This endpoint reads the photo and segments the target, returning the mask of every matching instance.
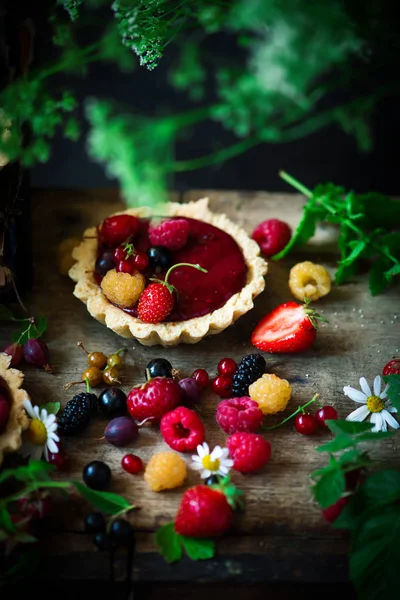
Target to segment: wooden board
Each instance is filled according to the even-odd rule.
[[[106,461],[113,471],[112,490],[139,504],[142,508],[129,517],[138,533],[138,556],[133,570],[136,580],[211,581],[343,581],[347,579],[346,537],[325,523],[311,498],[309,474],[325,463],[326,457],[315,452],[315,447],[329,439],[329,433],[320,432],[310,437],[299,436],[289,424],[266,435],[272,445],[272,459],[260,473],[246,476],[234,473],[233,480],[246,494],[246,510],[236,516],[233,529],[218,545],[218,556],[214,560],[196,563],[186,560],[176,565],[167,565],[156,552],[152,534],[159,526],[174,519],[183,489],[157,494],[148,490],[142,477],[128,475],[121,470],[120,461],[128,449],[117,449],[101,439],[106,421],[96,417],[85,434],[64,442],[72,461],[71,478],[80,480],[83,466],[94,458]],[[76,386],[68,392],[63,390],[64,383],[77,380],[86,366],[85,357],[75,346],[81,340],[88,349],[110,353],[121,347],[127,347],[126,365],[122,371],[122,386],[127,393],[132,386],[144,380],[144,367],[151,358],[165,357],[186,376],[201,366],[214,376],[218,361],[226,355],[238,360],[255,349],[249,344],[250,333],[260,318],[278,304],[292,298],[287,285],[290,266],[301,260],[310,259],[323,264],[333,273],[336,259],[336,230],[330,227],[320,228],[314,240],[305,248],[279,263],[270,263],[264,293],[257,299],[255,308],[224,332],[192,346],[181,345],[175,348],[148,347],[121,338],[89,316],[85,306],[72,295],[73,282],[58,273],[55,258],[57,244],[67,236],[80,234],[86,227],[98,222],[110,213],[123,208],[117,193],[111,190],[70,191],[66,190],[37,190],[34,204],[34,244],[35,288],[26,300],[32,314],[45,314],[49,320],[45,339],[51,350],[52,375],[28,366],[24,367],[26,387],[35,403],[59,399],[64,405],[81,386]],[[334,405],[342,418],[355,408],[354,403],[345,397],[342,390],[345,384],[357,386],[360,375],[372,379],[392,356],[399,353],[399,288],[394,287],[381,296],[373,298],[369,295],[366,275],[360,275],[348,284],[333,288],[331,294],[318,302],[318,309],[330,322],[322,325],[313,349],[298,356],[268,356],[270,370],[291,382],[294,392],[284,417],[319,391],[322,401]],[[105,560],[94,548],[89,538],[82,534],[82,515],[88,511],[87,505],[77,500],[55,519],[48,544],[51,551],[43,578],[55,569],[61,579],[99,579],[108,577]],[[250,233],[257,223],[269,217],[281,217],[295,227],[301,216],[302,196],[246,192],[203,191],[187,192],[181,199],[185,201],[209,196],[212,210],[226,213]],[[211,392],[203,398],[201,411],[210,445],[223,444],[226,437],[215,423],[215,410],[218,400]],[[145,428],[136,444],[129,448],[147,461],[154,452],[168,449],[157,430]],[[377,455],[399,465],[399,441],[397,437],[381,443]],[[9,341],[13,326],[2,323],[0,337],[2,346]],[[188,486],[199,482],[198,475],[188,467]]]

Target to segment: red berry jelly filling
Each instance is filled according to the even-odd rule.
[[[237,293],[246,285],[247,275],[247,267],[241,250],[236,242],[230,235],[208,223],[194,219],[186,218],[190,226],[188,241],[182,249],[171,253],[172,257],[172,264],[183,263],[198,264],[208,271],[204,273],[190,267],[178,267],[170,274],[169,281],[178,291],[174,309],[164,321],[183,321],[208,314],[222,307],[233,295]],[[149,221],[141,218],[139,232],[134,241],[134,246],[137,251],[145,252],[152,246],[148,236]],[[149,266],[145,273],[147,280],[151,277],[156,277],[162,279],[165,273],[157,273]],[[120,309],[137,318],[137,309],[135,308]],[[99,255],[106,249],[99,246]],[[97,275],[96,280],[100,284],[101,276]]]

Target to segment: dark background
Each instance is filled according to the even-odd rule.
[[[169,182],[173,189],[207,188],[278,191],[291,189],[278,177],[278,171],[283,168],[310,187],[329,180],[360,192],[372,190],[394,195],[400,192],[398,176],[398,142],[400,135],[399,96],[390,96],[380,101],[369,119],[374,141],[373,151],[366,153],[359,151],[353,138],[347,135],[336,126],[327,127],[308,137],[292,143],[280,144],[262,144],[223,164],[194,171],[176,174]],[[168,82],[168,75],[175,56],[172,47],[157,69],[149,71],[144,67],[137,67],[132,73],[122,73],[112,64],[96,64],[91,66],[88,75],[84,78],[61,75],[54,79],[53,86],[72,88],[80,101],[89,96],[112,98],[131,110],[156,114],[168,107],[175,111],[184,110],[193,106],[184,93],[177,93]],[[59,135],[54,140],[52,158],[48,163],[35,166],[31,172],[31,185],[43,187],[115,187],[118,182],[108,179],[102,167],[92,162],[86,153],[84,135],[76,142],[70,142]],[[217,124],[207,121],[189,132],[188,136],[177,144],[176,157],[181,160],[198,157],[208,153],[216,146],[220,147],[234,143],[238,139]],[[399,71],[400,63],[395,48],[391,51],[388,39],[383,36],[374,50],[375,54],[386,53],[386,64],[366,70],[364,89],[372,93],[378,85],[393,80],[393,74]],[[36,59],[38,63],[52,58],[54,51],[49,41],[49,34],[44,17],[35,14],[36,36]],[[213,40],[212,50],[217,62],[219,55],[236,52],[227,38],[220,36]],[[333,93],[324,107],[337,101]],[[210,98],[205,98],[204,104],[211,100],[211,91]]]

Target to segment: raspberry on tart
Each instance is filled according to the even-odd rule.
[[[156,345],[171,346],[181,343],[196,343],[206,336],[218,333],[253,308],[253,299],[263,291],[265,285],[264,276],[267,270],[267,263],[260,256],[260,248],[245,232],[224,215],[211,212],[208,207],[208,198],[186,204],[170,203],[165,205],[162,215],[155,215],[149,207],[130,209],[111,217],[122,215],[137,217],[138,229],[133,235],[132,242],[135,253],[149,256],[149,263],[142,272],[146,280],[145,291],[155,278],[162,281],[171,266],[178,265],[170,274],[168,281],[176,291],[174,306],[161,322],[143,322],[138,311],[139,301],[128,291],[128,300],[115,302],[113,285],[108,294],[102,283],[110,249],[96,234],[99,228],[85,230],[83,243],[74,250],[75,265],[69,270],[69,276],[76,282],[74,295],[85,303],[90,314],[121,336],[135,338],[144,345]],[[179,262],[200,266],[206,273],[199,271],[188,266],[178,266]],[[119,291],[120,276],[133,277],[121,271],[115,279]],[[113,229],[112,234],[119,243],[122,235]],[[154,225],[154,216],[161,219],[160,225]]]

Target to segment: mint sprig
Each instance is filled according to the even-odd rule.
[[[368,259],[370,263],[369,288],[372,295],[376,295],[384,291],[400,272],[400,233],[388,231],[400,224],[400,203],[386,196],[374,193],[366,194],[356,194],[352,191],[348,192],[343,188],[330,183],[319,185],[312,191],[287,173],[281,172],[279,176],[308,198],[303,210],[303,215],[291,239],[284,249],[272,258],[277,261],[299,246],[305,244],[315,233],[317,224],[321,222],[329,222],[339,226],[338,247],[341,255],[335,275],[335,284],[341,284],[357,273],[361,259]]]
[[[160,550],[161,554],[168,563],[177,562],[182,558],[184,549],[190,560],[206,560],[215,556],[215,544],[214,540],[205,538],[195,538],[183,536],[177,533],[174,528],[174,523],[170,522],[158,530],[155,535],[155,541]]]

